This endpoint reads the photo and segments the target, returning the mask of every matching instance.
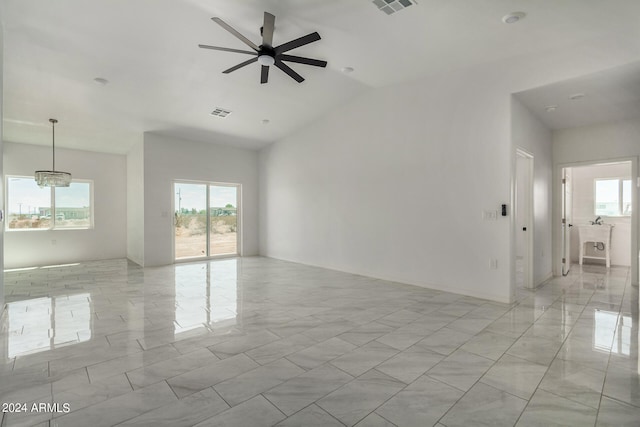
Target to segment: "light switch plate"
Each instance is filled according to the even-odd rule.
[[[497,215],[498,215],[497,211],[493,210],[487,210],[483,212],[483,219],[486,221],[493,221],[497,220]]]

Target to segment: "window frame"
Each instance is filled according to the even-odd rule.
[[[625,200],[623,200],[623,187],[625,181],[631,181],[631,178],[623,177],[610,177],[606,178],[594,178],[593,190],[594,210],[594,215],[603,217],[620,218],[631,218],[632,212],[625,214],[623,210]],[[600,181],[617,181],[618,187],[618,204],[617,209],[618,213],[614,215],[601,214],[597,212],[598,199],[597,198],[597,183]]]
[[[8,219],[9,215],[8,211],[10,188],[9,184],[10,180],[14,178],[35,180],[35,176],[23,175],[5,175],[5,205],[7,208],[5,226],[5,231],[9,232],[28,231],[26,232],[49,231],[85,230],[94,229],[94,181],[89,179],[72,179],[71,184],[76,183],[84,183],[89,184],[89,225],[81,227],[56,227],[56,212],[55,191],[56,187],[50,187],[51,215],[52,218],[50,227],[44,228],[9,228],[10,221]]]

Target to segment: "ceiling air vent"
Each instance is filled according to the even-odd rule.
[[[389,15],[401,10],[414,4],[417,4],[415,0],[373,0],[373,2],[378,8],[380,10],[384,12]]]
[[[231,111],[218,107],[217,106],[210,114],[213,116],[224,118],[231,114]]]

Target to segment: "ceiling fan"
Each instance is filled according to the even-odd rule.
[[[285,54],[286,52],[313,42],[320,40],[320,36],[316,31],[307,35],[280,45],[275,47],[272,44],[275,20],[275,16],[267,12],[264,12],[264,23],[261,29],[262,40],[262,44],[258,46],[218,17],[210,18],[254,50],[252,51],[198,44],[200,48],[247,54],[255,56],[254,57],[235,66],[223,71],[223,73],[228,74],[254,62],[261,64],[261,77],[260,81],[262,84],[267,83],[270,66],[274,65],[299,83],[305,80],[305,79],[282,61],[285,61],[321,67],[326,67],[327,62],[325,61]]]

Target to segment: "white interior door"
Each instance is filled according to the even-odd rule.
[[[562,189],[562,242],[563,246],[562,253],[562,274],[566,276],[569,272],[571,267],[571,237],[572,217],[572,191],[571,168],[563,168]]]
[[[519,149],[516,158],[516,193],[515,212],[516,234],[516,282],[519,287],[530,288],[534,287],[533,276],[533,261],[532,257],[533,235],[533,156]]]

